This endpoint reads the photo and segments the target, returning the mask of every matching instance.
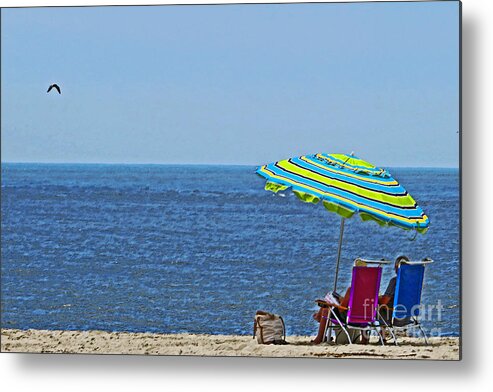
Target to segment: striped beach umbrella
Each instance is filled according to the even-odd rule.
[[[302,201],[316,204],[321,201],[324,207],[329,211],[337,213],[341,216],[340,234],[334,285],[336,291],[343,232],[345,220],[357,214],[364,221],[372,220],[383,226],[393,226],[408,230],[413,230],[418,233],[425,233],[429,226],[429,219],[408,192],[388,172],[352,155],[319,153],[283,160],[258,167],[256,173],[266,179],[265,189],[276,193],[290,188],[295,195]]]

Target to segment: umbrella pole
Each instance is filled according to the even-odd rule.
[[[337,257],[336,270],[334,282],[334,292],[335,292],[337,288],[337,284],[339,268],[341,252],[344,229],[345,218],[341,216],[340,233],[338,249]]]

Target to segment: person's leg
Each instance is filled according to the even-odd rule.
[[[363,330],[362,332],[361,330],[361,338],[360,342],[365,345],[368,344],[369,340],[369,332],[371,332],[367,330]]]
[[[320,321],[322,317],[322,312],[323,308],[320,308],[318,312],[314,313],[313,316],[314,320],[316,320],[317,322],[321,322]]]
[[[321,308],[317,314],[319,316],[318,320],[319,322],[319,326],[318,333],[316,337],[312,342],[312,343],[317,344],[321,344],[324,340],[324,335],[325,329],[327,322],[328,309],[326,308]],[[315,319],[315,314],[314,317]]]

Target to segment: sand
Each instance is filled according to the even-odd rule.
[[[287,336],[288,345],[260,345],[250,336],[226,335],[170,334],[140,333],[94,331],[65,331],[31,330],[1,329],[1,352],[63,353],[163,355],[226,356],[271,357],[347,358],[413,359],[459,360],[459,338],[431,337],[427,347],[421,338],[399,337],[399,347],[392,345],[380,346],[375,338],[367,345],[336,345],[325,343],[321,345],[311,345],[309,336]]]

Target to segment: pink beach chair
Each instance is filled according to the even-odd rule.
[[[326,325],[324,335],[334,326],[341,328],[347,336],[349,343],[353,343],[349,330],[370,331],[376,331],[380,339],[381,344],[384,344],[383,339],[377,328],[378,328],[377,314],[378,308],[378,299],[382,270],[380,264],[387,263],[383,261],[381,262],[373,262],[379,265],[375,267],[359,266],[354,266],[352,272],[352,278],[348,308],[339,305],[320,300],[316,300],[320,307],[326,307],[330,310],[328,314],[329,321]]]

